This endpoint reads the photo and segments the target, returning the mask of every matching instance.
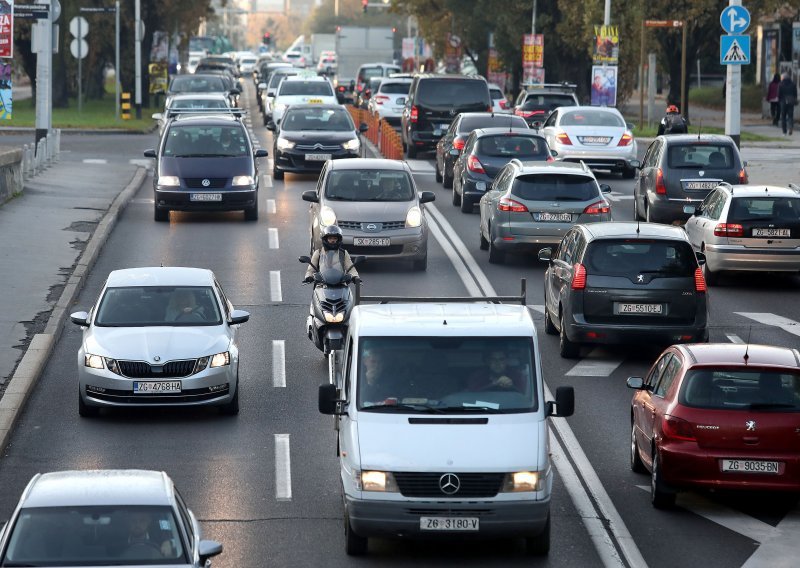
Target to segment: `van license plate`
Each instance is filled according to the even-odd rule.
[[[143,382],[138,381],[134,381],[133,386],[133,394],[160,394],[164,393],[169,394],[181,393],[181,381],[175,381]]]
[[[752,231],[752,237],[790,237],[790,229],[764,228],[753,228]]]
[[[194,202],[203,201],[218,202],[222,201],[222,193],[191,193],[190,196],[190,201],[196,201]]]
[[[617,303],[618,314],[663,314],[663,304],[644,304],[622,303]]]
[[[479,531],[479,518],[467,517],[420,517],[420,529],[423,531]]]
[[[722,459],[722,472],[743,473],[770,474],[779,474],[779,470],[780,462],[774,461],[748,460],[740,460]]]

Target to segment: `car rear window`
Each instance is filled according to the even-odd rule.
[[[362,68],[360,75],[361,82],[365,82],[369,79],[375,77],[383,77],[383,69],[380,67],[369,67],[367,68]]]
[[[513,183],[511,194],[522,199],[536,201],[585,201],[601,197],[599,187],[594,179],[580,175],[548,174],[537,174],[535,175],[523,175],[516,178]]]
[[[298,75],[300,71],[291,71],[289,72],[277,72],[273,74],[270,80],[268,87],[270,89],[276,88],[283,80],[290,76]]]
[[[410,201],[414,198],[413,185],[406,172],[393,170],[367,170],[361,171],[342,170],[331,172],[327,180],[325,194],[328,199],[340,201],[367,201],[390,202]]]
[[[755,197],[751,198],[741,197],[734,197],[729,208],[728,222],[770,222],[774,223],[787,222],[797,223],[800,219],[800,198],[778,197]]]
[[[505,127],[528,128],[527,124],[523,118],[518,116],[505,114],[488,114],[484,116],[465,117],[460,121],[458,133],[467,133],[480,128],[497,127]]]
[[[380,87],[379,92],[385,94],[402,94],[407,95],[409,91],[411,83],[407,82],[405,83],[382,83]]]
[[[415,101],[417,105],[436,108],[447,108],[486,105],[487,109],[491,103],[486,83],[480,80],[468,79],[426,79],[419,82]]]
[[[781,411],[800,412],[800,375],[793,373],[754,369],[750,370],[726,369],[719,370],[700,369],[689,371],[683,382],[679,398],[680,403],[688,406],[711,409]]]
[[[527,96],[520,110],[530,110],[541,109],[552,110],[561,106],[576,106],[576,102],[572,96],[564,94],[531,94]]]
[[[189,76],[182,77],[177,75],[173,80],[169,91],[173,93],[196,92],[219,92],[227,90],[221,77],[205,77],[201,78]]]
[[[327,82],[317,81],[310,82],[291,80],[293,81],[286,81],[280,86],[279,96],[333,96],[332,86]]]
[[[622,118],[612,112],[607,112],[599,110],[577,110],[564,113],[560,122],[561,126],[588,126],[611,127],[625,127],[625,123]]]
[[[501,99],[505,98],[501,90],[497,89],[490,89],[490,96],[491,96],[493,100]]]
[[[734,167],[734,153],[731,145],[723,144],[679,144],[668,146],[668,167],[676,169],[696,169],[700,168],[709,169],[729,169]]]
[[[545,158],[550,155],[548,147],[545,140],[539,137],[510,134],[483,136],[478,141],[477,154],[482,156],[493,157],[517,157],[521,159],[530,158]]]
[[[692,277],[698,265],[693,251],[690,245],[684,241],[633,239],[601,239],[591,242],[585,256],[584,263],[591,274],[606,275],[656,274],[665,276]]]

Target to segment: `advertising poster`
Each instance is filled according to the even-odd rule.
[[[616,105],[617,89],[617,66],[592,66],[592,72],[591,95],[591,106],[607,106],[612,107]]]
[[[545,82],[545,68],[534,68],[533,71],[530,84],[535,85],[543,85]]]
[[[149,82],[149,94],[166,93],[168,85],[168,64],[165,62],[156,62],[148,64]]]
[[[774,74],[778,73],[778,38],[779,30],[776,29],[764,30],[764,67],[762,80],[765,85],[770,83]]]
[[[2,62],[0,65],[0,120],[10,120],[12,117],[12,66],[10,62]]]
[[[497,85],[504,89],[505,89],[506,83],[508,76],[498,57],[497,50],[493,48],[490,48],[488,58],[488,81]]]
[[[13,56],[13,0],[0,0],[0,57],[5,58],[9,58]]]
[[[593,63],[596,65],[601,64],[618,65],[619,49],[619,30],[618,26],[613,26],[595,25],[595,43],[593,55]]]

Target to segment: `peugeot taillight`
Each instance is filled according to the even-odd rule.
[[[418,108],[416,106],[412,106],[410,112],[410,119],[412,123],[416,123],[418,120],[418,116],[419,116],[418,112]]]
[[[662,420],[662,432],[665,438],[674,440],[697,441],[691,423],[683,419],[668,415],[666,415]]]
[[[631,144],[633,140],[633,138],[631,134],[626,132],[622,136],[618,144],[618,146],[627,146]]]
[[[585,214],[595,215],[600,214],[606,214],[610,212],[610,206],[607,202],[603,201],[598,201],[586,207],[583,212]]]
[[[475,173],[479,173],[484,174],[486,173],[483,166],[477,157],[471,154],[467,158],[467,166],[468,170]]]
[[[656,193],[658,194],[665,195],[667,192],[665,183],[663,177],[663,173],[662,169],[658,168],[656,172]]]
[[[572,143],[567,133],[562,132],[556,135],[556,139],[558,143],[565,145],[572,145]]]
[[[744,233],[743,227],[741,224],[729,223],[718,223],[715,227],[713,233],[715,236],[724,237],[743,237]]]
[[[464,148],[465,144],[465,139],[459,138],[455,138],[453,141],[453,148],[460,151]]]
[[[576,290],[581,290],[585,289],[586,285],[587,276],[585,266],[582,264],[578,263],[573,266],[573,278],[572,280],[571,289]]]
[[[523,204],[516,201],[508,197],[502,197],[498,203],[498,211],[519,212],[528,212],[527,207]]]
[[[706,292],[706,283],[703,274],[702,269],[698,267],[695,271],[694,277],[695,281],[695,288],[696,292]]]
[[[742,168],[739,173],[738,178],[739,184],[747,184],[748,182],[748,176],[746,170]]]

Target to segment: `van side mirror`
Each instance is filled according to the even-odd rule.
[[[318,397],[318,411],[323,414],[332,415],[336,413],[337,397],[337,389],[335,384],[324,384],[319,386]]]
[[[435,193],[431,191],[421,191],[419,198],[419,203],[422,204],[430,202],[435,201],[436,197]]]
[[[318,203],[319,199],[315,190],[306,190],[301,195],[302,200],[314,203]]]
[[[574,389],[570,386],[563,386],[556,389],[556,398],[555,402],[551,401],[547,401],[547,416],[566,417],[573,415],[574,411]]]

